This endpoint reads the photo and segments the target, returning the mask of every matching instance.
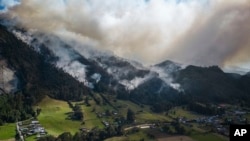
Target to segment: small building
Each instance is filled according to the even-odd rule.
[[[31,124],[39,124],[39,121],[35,120],[31,121]]]
[[[113,116],[114,115],[117,115],[119,113],[115,111],[112,111]]]
[[[88,132],[90,130],[86,128],[80,128],[79,130],[84,132]]]
[[[109,125],[110,124],[106,121],[102,121],[102,122],[107,128]]]
[[[235,114],[238,115],[245,115],[247,113],[243,111],[237,111],[239,110],[235,111]]]
[[[21,126],[22,126],[22,122],[18,122],[18,125]]]

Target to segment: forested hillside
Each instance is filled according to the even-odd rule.
[[[32,105],[38,102],[46,95],[57,99],[68,100],[81,100],[82,96],[90,93],[88,89],[84,85],[73,78],[73,77],[49,63],[45,57],[34,50],[26,44],[19,40],[12,34],[6,30],[4,26],[0,26],[0,52],[2,57],[7,61],[8,65],[16,71],[16,75],[19,79],[20,83],[20,89],[17,93],[12,96],[0,95],[1,99],[0,104],[0,110],[2,122],[12,122],[16,120],[24,119],[28,116],[25,112],[27,111],[27,114],[32,114],[31,105]],[[15,118],[11,116],[15,114]]]

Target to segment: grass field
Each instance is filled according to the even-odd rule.
[[[32,135],[34,136],[30,136],[26,138],[25,137],[25,141],[36,141],[36,135]]]
[[[209,130],[205,130],[199,127],[198,124],[193,124],[193,127],[184,126],[186,131],[189,132],[189,137],[190,137],[196,141],[228,141],[228,137],[227,139],[226,137],[215,133],[209,132],[207,131]]]
[[[173,117],[171,118],[184,117],[188,119],[194,119],[202,116],[200,115],[190,111],[185,110],[180,107],[176,107],[172,109],[171,109],[169,113],[169,116]]]
[[[113,138],[109,138],[104,141],[128,141],[128,137],[111,137]]]
[[[229,140],[224,137],[220,137],[222,136],[217,135],[214,133],[200,133],[196,134],[198,133],[194,134],[196,133],[192,134],[191,135],[190,137],[194,139],[196,141],[227,141]]]
[[[166,141],[164,140],[171,141],[228,141],[229,139],[223,136],[213,133],[208,133],[202,130],[203,129],[199,130],[189,128],[185,130],[189,130],[192,132],[188,135],[170,135],[160,131],[156,129],[157,130],[153,129],[148,130],[148,132],[156,137],[158,141]]]
[[[45,97],[37,106],[41,108],[42,110],[39,116],[38,115],[38,120],[39,120],[42,126],[44,126],[47,132],[52,135],[57,136],[62,133],[65,132],[70,132],[73,134],[78,131],[81,126],[81,122],[79,121],[74,121],[67,119],[68,115],[66,114],[72,111],[72,110],[67,103],[68,102],[63,101],[55,100],[48,97]]]
[[[198,125],[194,125],[192,128],[191,130],[190,128],[190,135],[188,135],[196,141],[228,141],[229,139],[224,136],[214,133],[208,132],[198,127],[196,126]],[[186,130],[188,130],[187,128]]]
[[[131,141],[138,141],[142,139],[146,140],[147,141],[155,141],[155,139],[149,138],[145,132],[141,131],[138,132],[134,134],[128,135],[128,140]]]
[[[162,121],[170,121],[172,120],[168,117],[160,114],[154,114],[147,112],[142,112],[144,113],[140,113],[136,115],[136,118],[138,122],[151,121],[157,121],[155,120]]]
[[[93,110],[95,108],[97,110],[102,110],[104,109],[100,109],[100,107],[96,105],[94,101],[92,100],[89,101],[89,102],[91,106],[82,105],[81,107],[84,113],[84,118],[85,124],[82,126],[89,129],[96,127],[100,128],[104,128],[104,125],[102,124],[100,119],[98,118],[97,117],[97,116]]]
[[[13,124],[6,124],[2,126],[0,126],[0,141],[4,140],[8,141],[7,140],[15,138],[15,133],[16,135],[15,128],[16,130],[15,123],[11,123]]]
[[[144,139],[146,141],[156,141],[156,139],[150,138],[149,138],[145,132],[141,131],[139,131],[139,132],[125,136],[119,137],[114,137],[104,140],[107,141],[141,141],[139,140]]]
[[[168,117],[162,114],[151,113],[153,112],[151,111],[150,110],[148,106],[144,106],[142,107],[132,102],[128,101],[119,100],[116,102],[116,106],[119,106],[123,108],[119,108],[119,113],[123,115],[125,117],[126,117],[127,111],[128,108],[132,109],[136,114],[135,113],[136,119],[136,121],[140,123],[141,122],[143,123],[149,121],[153,121],[157,120],[164,121],[168,121],[172,120]]]
[[[97,106],[93,100],[89,100],[89,102],[91,106],[87,106],[82,104],[80,105],[84,114],[84,124],[82,124],[82,121],[73,121],[66,118],[68,117],[67,113],[72,112],[72,110],[69,106],[67,102],[53,99],[48,97],[46,97],[36,106],[41,108],[42,110],[39,116],[38,115],[38,119],[48,132],[48,133],[52,135],[57,136],[64,132],[70,132],[75,135],[75,132],[79,131],[79,128],[84,127],[90,129],[96,127],[100,128],[104,128],[104,126],[101,122],[101,119],[98,118],[93,110],[94,107],[99,110],[105,111],[105,109],[109,109],[109,107],[107,106]],[[84,103],[82,102],[73,102],[73,104],[80,103]]]
[[[157,141],[195,141],[193,139],[187,136],[172,136],[170,137],[158,138]],[[213,141],[212,139],[211,141]]]

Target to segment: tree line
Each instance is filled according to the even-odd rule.
[[[16,93],[18,94],[12,95],[8,94],[0,95],[0,126],[8,122],[14,122],[22,120],[24,120],[33,116],[35,116],[35,112],[34,112],[29,104],[30,99],[28,97],[22,96],[24,95],[20,93]]]

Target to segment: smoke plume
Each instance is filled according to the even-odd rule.
[[[222,67],[236,66],[249,68],[250,59],[249,55],[250,51],[250,2],[247,0],[236,0],[232,1],[224,0],[80,0],[22,0],[19,4],[9,9],[7,13],[11,18],[16,20],[18,24],[25,28],[56,35],[66,39],[71,39],[83,46],[76,48],[79,53],[84,53],[84,46],[91,46],[100,50],[108,50],[119,56],[130,59],[136,60],[145,64],[153,64],[169,59],[182,63],[206,66],[211,65],[219,65]]]

